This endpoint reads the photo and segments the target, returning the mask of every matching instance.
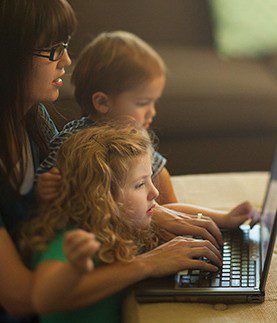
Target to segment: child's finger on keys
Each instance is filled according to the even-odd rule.
[[[250,227],[252,228],[256,223],[260,221],[260,212],[256,210],[254,210],[254,211],[251,218],[249,219],[251,220]]]

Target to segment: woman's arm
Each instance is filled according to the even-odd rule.
[[[54,302],[50,299],[42,296],[38,289],[34,289],[32,298],[34,306],[37,312],[42,314],[51,312],[72,310],[84,307],[97,302],[115,293],[144,278],[145,277],[142,271],[139,267],[139,263],[135,261],[131,263],[116,263],[97,268],[95,268],[92,272],[82,276],[81,281],[77,278],[75,281],[71,281],[76,287],[64,293],[64,297],[59,297],[59,301]],[[39,265],[36,275],[38,283],[38,279],[42,282],[48,280],[51,273],[55,278],[55,274],[60,270],[64,270],[66,264],[58,261],[47,261]],[[62,283],[68,284],[68,282],[59,282]],[[50,289],[48,285],[46,289]],[[43,287],[41,285],[40,291]]]
[[[185,214],[182,208],[184,204],[167,204],[166,207],[157,205],[153,210],[152,220],[162,229],[167,231],[171,234],[178,235],[183,235],[187,236],[200,237],[205,240],[209,240],[212,244],[218,248],[223,244],[221,232],[216,224],[210,217],[204,216],[200,219],[195,215]]]
[[[101,245],[95,238],[94,234],[85,231],[80,229],[76,229],[66,233],[63,242],[63,252],[69,262],[55,261],[45,261],[37,267],[35,273],[34,286],[32,292],[32,301],[36,309],[41,312],[40,304],[46,304],[50,308],[54,308],[71,292],[80,280],[83,275],[93,270],[94,266],[92,258]]]
[[[157,202],[161,205],[169,203],[176,203],[177,201],[172,182],[169,173],[165,167],[163,167],[162,171],[154,178],[153,182],[160,194],[159,195]]]
[[[37,299],[35,303],[37,312],[44,313],[55,311],[62,311],[71,310],[87,306],[97,302],[143,279],[151,277],[159,277],[174,273],[180,270],[190,268],[196,268],[211,271],[216,271],[221,264],[221,257],[219,251],[208,241],[204,241],[189,239],[182,237],[178,237],[148,252],[136,257],[130,262],[116,262],[112,264],[102,266],[83,276],[79,284],[65,297],[58,303],[43,302]],[[40,264],[40,275],[39,279],[43,280],[54,267],[58,268],[59,264],[57,261],[50,261]],[[194,258],[207,257],[213,264],[194,259]],[[34,301],[36,296],[34,294]]]
[[[5,228],[1,227],[0,230],[0,304],[10,313],[14,315],[26,315],[35,312],[31,304],[31,293],[32,273],[23,264],[11,238]]]

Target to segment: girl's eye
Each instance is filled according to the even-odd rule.
[[[144,186],[145,184],[145,182],[142,182],[138,184],[134,187],[137,189],[138,189]]]

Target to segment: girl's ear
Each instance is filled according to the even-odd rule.
[[[101,92],[97,92],[93,94],[92,95],[92,101],[93,105],[97,111],[98,112],[102,114],[104,114],[108,113],[110,108],[109,107],[108,103],[109,99],[107,95],[105,93]]]

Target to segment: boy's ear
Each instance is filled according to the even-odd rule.
[[[109,109],[108,101],[109,99],[107,95],[105,93],[101,92],[97,92],[93,94],[92,95],[92,102],[95,108],[99,113],[104,114],[108,113]]]

